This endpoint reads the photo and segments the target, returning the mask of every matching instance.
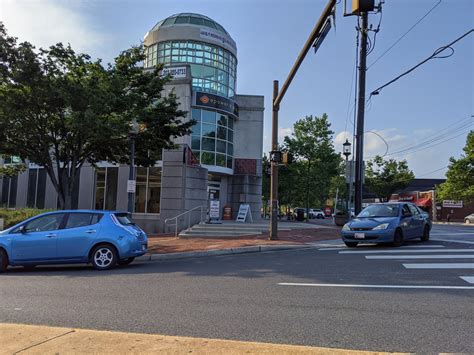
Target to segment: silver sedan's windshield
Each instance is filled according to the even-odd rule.
[[[361,211],[357,217],[363,218],[384,217],[394,217],[398,216],[399,212],[399,205],[397,204],[375,204],[367,207],[362,211]]]

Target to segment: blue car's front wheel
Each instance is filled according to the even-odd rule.
[[[398,247],[399,247],[403,244],[404,240],[403,232],[399,229],[397,229],[394,235],[393,246]]]
[[[0,250],[0,272],[5,272],[8,266],[8,257],[5,251],[1,249]]]

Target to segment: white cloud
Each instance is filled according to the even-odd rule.
[[[278,140],[281,144],[283,141],[285,136],[291,136],[291,135],[293,132],[293,128],[283,128],[283,127],[278,129]]]
[[[93,30],[91,26],[81,14],[71,8],[66,8],[65,3],[61,3],[50,0],[39,1],[15,0],[1,0],[0,7],[0,19],[6,26],[9,35],[18,37],[20,41],[27,41],[32,43],[37,48],[41,47],[46,48],[59,42],[70,43],[74,50],[78,52],[92,52],[94,48],[98,48],[104,43],[106,38],[104,34]]]

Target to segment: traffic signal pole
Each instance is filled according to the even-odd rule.
[[[361,34],[360,38],[359,65],[358,101],[357,108],[356,139],[356,147],[355,182],[355,215],[359,214],[362,209],[364,163],[363,165],[364,127],[365,101],[366,81],[366,70],[367,48],[368,26],[368,12],[363,12],[361,15],[362,24],[360,30]]]
[[[336,0],[329,0],[318,21],[316,24],[298,56],[295,63],[291,69],[289,74],[281,89],[278,88],[278,81],[273,82],[272,124],[272,152],[278,152],[278,114],[281,102],[286,92],[302,62],[310,49],[321,34],[326,21],[331,14],[336,4]],[[274,240],[278,239],[278,168],[279,161],[273,161],[276,159],[271,159],[271,189],[270,193],[271,207],[271,213],[270,234],[270,240]],[[280,154],[275,154],[275,156],[280,156]]]

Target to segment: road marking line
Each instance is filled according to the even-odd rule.
[[[410,269],[474,269],[474,263],[413,263],[409,264],[402,264],[405,268]]]
[[[434,241],[439,241],[448,242],[457,243],[470,244],[474,244],[474,241],[455,240],[445,239],[441,239],[435,238],[437,239],[431,239]]]
[[[474,284],[474,276],[461,276],[459,277],[469,283]]]
[[[395,249],[373,250],[355,250],[339,251],[339,254],[364,254],[387,253],[433,253],[456,252],[474,252],[474,248],[469,249],[419,249],[415,250],[399,249],[393,250]]]
[[[427,286],[421,285],[372,285],[350,284],[326,284],[318,283],[314,284],[310,283],[278,283],[278,285],[283,286],[295,286],[318,287],[334,287],[357,288],[385,288],[420,289],[453,289],[474,290],[474,286],[435,286],[425,285]]]
[[[474,236],[474,233],[466,233],[468,232],[464,233],[464,232],[451,233],[435,232],[430,233],[433,235],[461,235]]]
[[[365,256],[366,259],[373,259],[377,260],[388,259],[474,259],[474,254],[459,255],[453,254],[455,255],[385,255],[379,256],[381,255],[373,256]]]
[[[443,248],[446,246],[442,245],[428,245],[424,246],[420,245],[406,245],[408,246],[403,246],[399,248],[401,249],[424,248]],[[346,246],[342,247],[334,247],[324,248],[320,248],[317,250],[328,251],[343,250],[347,250]],[[370,247],[370,246],[365,247],[358,247],[360,248],[371,248],[369,249],[364,249],[367,250],[372,250],[378,247],[374,246]],[[391,250],[389,249],[383,249],[386,250]]]

